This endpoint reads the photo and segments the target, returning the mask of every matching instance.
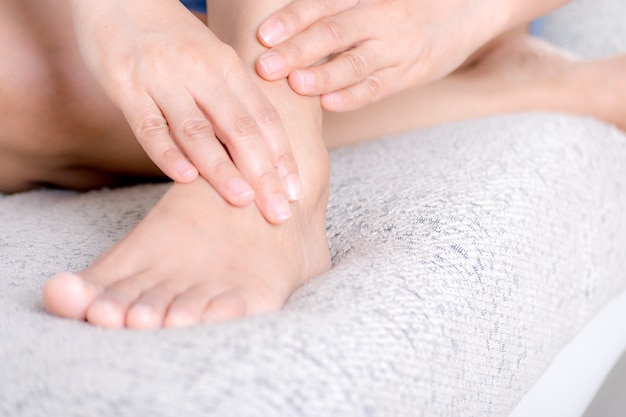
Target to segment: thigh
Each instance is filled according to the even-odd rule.
[[[0,64],[0,126],[0,191],[18,191],[34,187],[42,183],[74,188],[85,188],[99,186],[118,176],[151,175],[159,174],[136,142],[122,115],[103,92],[82,61],[75,36],[68,1],[48,0],[3,0],[0,4],[0,53],[3,58]]]

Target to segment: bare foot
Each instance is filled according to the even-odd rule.
[[[286,83],[274,83],[262,86],[277,99],[278,108],[285,119],[304,188],[304,197],[291,205],[293,216],[288,222],[277,226],[268,223],[254,204],[243,207],[230,206],[202,177],[191,184],[175,184],[141,223],[123,240],[104,253],[88,268],[78,273],[60,273],[53,277],[44,289],[44,303],[49,311],[58,316],[88,321],[98,326],[144,328],[188,326],[210,321],[231,319],[278,310],[295,289],[307,280],[330,269],[330,256],[326,239],[325,214],[328,196],[329,172],[328,154],[320,134],[318,101],[302,99],[291,93]]]
[[[518,31],[496,39],[484,47],[470,63],[444,79],[400,93],[357,111],[342,113],[326,113],[324,120],[324,135],[330,147],[338,147],[401,132],[445,123],[509,113],[545,111],[593,116],[626,130],[626,115],[623,110],[626,106],[626,54],[601,61],[584,61],[568,52],[546,42]]]
[[[590,61],[580,65],[573,69],[568,80],[572,88],[577,92],[574,111],[583,114],[590,114],[601,120],[615,125],[626,133],[626,53],[601,60]]]
[[[47,310],[58,316],[88,321],[98,326],[144,328],[189,326],[209,321],[226,320],[280,309],[292,292],[306,280],[328,270],[330,261],[325,232],[326,187],[311,191],[303,202],[294,203],[294,218],[282,225],[270,225],[253,204],[239,209],[229,205],[202,178],[191,184],[173,186],[158,204],[130,235],[99,257],[92,266],[78,273],[59,273],[45,286],[44,299]]]
[[[318,98],[301,97],[293,93],[285,80],[269,83],[259,79],[254,72],[254,62],[264,49],[255,38],[258,22],[268,14],[270,2],[257,1],[233,2],[226,0],[214,0],[212,4],[212,31],[235,47],[243,63],[281,115],[298,165],[304,190],[304,197],[291,205],[293,217],[286,223],[279,225],[268,224],[254,204],[238,208],[227,204],[203,178],[187,185],[175,184],[149,214],[127,237],[100,256],[89,268],[77,273],[61,273],[52,278],[43,291],[46,309],[57,316],[86,320],[96,326],[146,328],[194,325],[208,321],[225,320],[278,310],[294,290],[305,281],[328,270],[331,264],[326,238],[325,213],[328,195],[329,173],[328,155],[321,134],[321,110]]]
[[[512,111],[526,111],[542,110],[592,116],[609,123],[613,124],[626,131],[626,71],[626,55],[619,55],[601,60],[585,61],[568,52],[540,39],[524,35],[499,39],[490,48],[474,66],[465,70],[465,74],[489,86],[485,89],[486,94],[501,95],[499,88],[506,88],[517,90],[520,98],[517,102],[508,100]],[[527,103],[525,108],[521,108],[520,103]]]
[[[567,70],[575,63],[581,61],[578,57],[541,39],[523,33],[515,35],[497,38],[485,47],[479,59],[474,61],[467,71],[477,77],[490,76],[516,83],[533,83],[542,78],[547,78],[558,75]]]

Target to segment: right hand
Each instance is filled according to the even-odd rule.
[[[348,111],[358,109],[396,93],[443,78],[463,64],[472,53],[505,29],[512,1],[438,0],[292,0],[266,19],[259,28],[259,38],[270,50],[261,56],[256,65],[260,76],[269,81],[287,78],[293,90],[299,94],[309,96],[321,96],[321,106],[328,111]]]
[[[279,115],[231,47],[223,43],[199,20],[177,0],[72,0],[73,11],[78,41],[84,59],[109,96],[124,114],[138,140],[148,155],[166,175],[178,182],[191,182],[200,174],[231,204],[241,206],[254,201],[270,223],[284,223],[291,215],[289,200],[298,200],[302,194],[298,169]]]

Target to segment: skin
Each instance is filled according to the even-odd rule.
[[[452,0],[437,1],[421,0],[346,0],[324,1],[294,0],[264,21],[259,28],[259,39],[271,49],[258,59],[257,72],[268,81],[287,77],[293,90],[304,95],[320,95],[323,108],[328,111],[345,111],[357,109],[399,92],[440,79],[457,69],[485,44],[499,35],[566,3],[566,0],[523,0],[494,1]],[[372,25],[373,15],[376,23]]]
[[[149,0],[125,1],[121,0],[88,2],[73,0],[71,4],[75,30],[82,56],[106,93],[121,110],[146,153],[165,174],[179,182],[191,182],[200,173],[229,203],[239,206],[246,205],[256,197],[257,206],[270,222],[281,223],[291,216],[288,200],[297,200],[303,196],[297,167],[279,114],[254,81],[235,51],[223,42],[177,0],[166,0],[157,3]]]
[[[208,23],[220,39],[227,40],[237,52],[247,73],[284,119],[304,185],[302,199],[291,203],[292,219],[284,224],[272,224],[266,221],[258,207],[251,205],[237,207],[226,202],[208,180],[200,177],[189,183],[175,183],[157,205],[129,236],[105,252],[87,269],[74,273],[62,272],[52,278],[44,290],[44,302],[48,311],[58,316],[88,321],[97,326],[142,328],[177,327],[274,311],[280,308],[292,291],[306,280],[330,269],[330,257],[326,240],[325,219],[329,175],[328,156],[321,135],[321,110],[318,99],[298,96],[288,86],[286,81],[271,83],[260,80],[254,73],[253,61],[262,53],[263,48],[254,37],[256,25],[277,2],[264,0],[241,2],[234,9],[229,0],[217,0],[211,3],[212,16]],[[171,261],[154,262],[155,259]]]
[[[84,320],[98,326],[141,328],[185,326],[278,310],[296,287],[331,268],[325,233],[325,210],[328,192],[329,169],[326,148],[342,146],[405,130],[493,114],[542,110],[594,116],[625,129],[626,85],[626,55],[595,61],[581,61],[518,30],[492,40],[471,62],[444,79],[393,96],[358,111],[322,115],[319,98],[296,95],[285,81],[267,82],[255,75],[254,63],[265,51],[255,36],[260,22],[289,2],[276,0],[214,1],[209,25],[215,35],[237,53],[243,68],[281,116],[301,177],[303,198],[290,204],[292,218],[283,224],[270,224],[256,204],[237,206],[228,203],[210,182],[201,176],[188,183],[175,183],[146,218],[124,239],[105,252],[86,269],[74,273],[64,272],[55,275],[44,288],[44,301],[48,311],[60,317]],[[0,79],[11,80],[0,88],[0,188],[4,191],[28,190],[47,184],[68,188],[91,189],[145,176],[158,177],[162,174],[141,149],[123,114],[83,61],[77,42],[71,9],[55,0],[17,0],[0,2],[0,50],[11,59],[0,65]]]

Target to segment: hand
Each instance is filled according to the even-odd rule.
[[[107,93],[123,112],[137,138],[149,156],[164,173],[179,182],[192,182],[199,173],[231,204],[242,206],[254,200],[268,221],[279,224],[291,216],[288,199],[297,200],[301,195],[298,169],[278,113],[254,82],[251,75],[232,48],[222,43],[207,27],[176,0],[138,0],[126,1],[104,0],[73,0],[73,10],[78,40],[84,59]]]
[[[293,90],[302,95],[320,95],[323,108],[330,111],[343,111],[356,109],[402,90],[442,78],[457,68],[475,51],[504,28],[507,18],[506,1],[444,0],[293,0],[290,4],[273,14],[260,26],[258,35],[261,42],[271,48],[257,62],[256,68],[259,75],[269,81],[287,77]]]

